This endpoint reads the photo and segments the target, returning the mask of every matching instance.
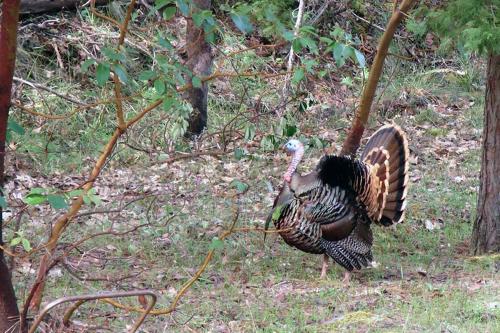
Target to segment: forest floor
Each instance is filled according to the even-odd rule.
[[[332,264],[326,279],[319,279],[322,258],[291,249],[277,235],[269,234],[265,242],[260,231],[236,232],[221,242],[215,238],[230,226],[235,208],[239,210],[236,227],[250,229],[262,226],[279,188],[287,159],[282,151],[262,149],[259,141],[272,124],[280,122],[272,113],[256,117],[257,134],[253,140],[244,140],[240,129],[233,135],[228,151],[220,153],[219,131],[234,113],[223,101],[238,99],[227,79],[211,87],[209,132],[214,135],[188,152],[174,154],[148,146],[141,135],[159,121],[157,116],[119,142],[116,152],[96,184],[97,205],[87,205],[65,232],[57,250],[62,251],[82,238],[111,229],[116,233],[93,237],[71,252],[63,263],[50,272],[44,300],[48,302],[58,297],[114,290],[153,289],[159,296],[157,308],[167,308],[186,281],[196,273],[210,248],[215,248],[215,255],[206,270],[181,299],[176,310],[170,315],[149,315],[140,329],[144,332],[500,332],[500,258],[496,256],[471,256],[469,246],[478,188],[483,102],[481,71],[485,66],[476,60],[471,64],[461,63],[455,69],[414,67],[401,69],[395,78],[383,79],[384,95],[372,117],[367,137],[384,122],[391,119],[400,124],[408,136],[411,154],[409,199],[405,223],[389,228],[374,226],[374,255],[377,266],[354,273],[349,286],[342,284],[343,269]],[[67,122],[45,122],[15,112],[13,117],[27,129],[10,147],[7,189],[11,200],[19,200],[34,187],[68,190],[83,183],[112,127],[97,116],[82,114],[79,125]],[[294,117],[301,136],[309,139],[318,138],[327,143],[327,151],[338,151],[348,128],[359,90],[338,89],[338,95],[320,89],[329,82],[314,82],[316,105]],[[119,310],[105,303],[89,302],[73,315],[74,325],[62,331],[117,332],[131,326],[138,314]],[[6,239],[14,237],[14,230],[20,230],[33,247],[46,241],[48,226],[59,213],[46,205],[25,208],[16,223],[8,224]],[[13,275],[18,297],[23,300],[33,280],[38,261],[38,257],[16,261]],[[303,173],[312,169],[324,152],[311,144],[300,168]],[[126,299],[123,304],[138,306],[137,299]],[[62,307],[52,311],[52,317],[61,317]],[[72,92],[80,86],[74,82],[65,88]],[[388,72],[400,63],[388,63]],[[64,135],[79,137],[74,143]],[[243,192],[235,200],[235,193],[243,188]],[[12,216],[20,216],[14,207]]]

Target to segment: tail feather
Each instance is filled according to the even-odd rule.
[[[402,222],[404,218],[404,213],[406,206],[406,201],[408,182],[408,161],[409,155],[408,142],[404,133],[400,127],[394,124],[384,126],[375,132],[369,140],[361,156],[362,161],[372,165],[378,164],[387,166],[387,170],[377,170],[377,175],[383,183],[381,186],[385,193],[378,196],[384,196],[383,205],[378,220],[381,224],[386,225]],[[386,172],[385,178],[380,172]]]

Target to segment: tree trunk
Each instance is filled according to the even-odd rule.
[[[403,0],[399,7],[395,7],[391,17],[383,34],[379,41],[377,48],[377,52],[370,70],[367,82],[364,88],[360,100],[360,104],[356,113],[350,130],[343,144],[341,151],[341,155],[355,155],[359,147],[369,116],[372,104],[375,96],[378,83],[382,73],[384,63],[389,47],[397,28],[408,12],[413,6],[416,0]]]
[[[11,280],[11,276],[3,255],[0,258],[0,327],[0,332],[18,332],[19,326],[19,313],[16,299],[14,291]],[[12,330],[11,326],[12,327],[17,327],[16,329]]]
[[[88,0],[21,0],[20,14],[33,14],[40,13],[57,10],[66,9],[72,9],[80,5],[84,4],[88,2]],[[113,0],[96,0],[96,5],[106,4]]]
[[[482,162],[480,177],[480,187],[478,199],[477,214],[473,229],[472,242],[471,246],[474,254],[481,254],[491,252],[500,252],[500,55],[490,55],[488,62],[483,135]]]
[[[205,39],[204,29],[196,26],[191,18],[187,21],[186,38],[186,46],[188,58],[186,64],[193,74],[198,77],[208,76],[211,73],[213,58],[210,45]],[[188,90],[185,95],[186,100],[193,106],[193,112],[190,117],[187,133],[188,136],[199,135],[207,125],[208,82],[204,82],[201,87],[197,88],[193,87]],[[211,6],[211,0],[193,0],[192,3],[197,9],[204,10],[210,10]],[[187,80],[191,83],[191,77]]]
[[[1,61],[0,68],[0,194],[4,197],[3,190],[5,150],[5,144],[9,110],[11,101],[11,93],[13,76],[15,63],[18,21],[20,0],[4,0],[1,9],[2,14],[0,24],[0,57]],[[16,299],[11,279],[11,275],[4,259],[4,253],[0,249],[0,332],[18,332],[20,326],[16,324],[19,322],[19,313]],[[2,228],[2,210],[0,206],[0,245],[3,245]]]

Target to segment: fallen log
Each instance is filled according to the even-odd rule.
[[[78,6],[82,5],[88,2],[88,0],[21,0],[20,9],[20,14],[35,14],[59,10],[64,10],[73,9]],[[110,2],[113,0],[96,0],[96,5],[102,5]]]

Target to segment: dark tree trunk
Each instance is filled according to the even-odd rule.
[[[491,252],[500,252],[500,55],[490,55],[488,62],[483,137],[482,162],[480,178],[480,187],[478,199],[477,216],[473,227],[472,244],[472,249],[475,254],[479,254]]]
[[[188,58],[186,64],[195,76],[200,77],[207,76],[211,73],[213,58],[210,45],[205,39],[203,28],[198,28],[194,23],[192,19],[188,19],[186,34],[186,46]],[[193,112],[189,120],[189,124],[187,134],[188,136],[199,135],[207,125],[208,83],[204,82],[200,88],[193,87],[186,92],[185,97],[193,107]],[[201,10],[210,10],[211,6],[211,0],[193,0],[192,2],[195,7]],[[191,78],[187,81],[191,82]]]
[[[15,295],[11,280],[11,276],[3,255],[0,258],[0,327],[0,332],[19,332],[19,313],[18,309]],[[17,327],[16,329],[12,330],[11,326],[12,327]]]
[[[20,14],[31,14],[40,13],[57,10],[68,9],[73,9],[78,6],[84,4],[89,1],[85,0],[21,0],[21,5]],[[96,0],[96,5],[99,5],[108,3],[113,0]]]
[[[0,66],[0,194],[4,196],[3,190],[4,176],[5,144],[8,119],[8,115],[11,99],[12,80],[14,71],[16,51],[17,32],[20,0],[4,0],[1,8],[0,33],[0,57],[1,61]],[[11,279],[11,275],[4,259],[4,253],[0,249],[0,332],[18,332],[20,326],[18,325],[19,317],[19,313],[16,299]],[[2,228],[2,210],[0,206],[0,244],[3,245]]]

